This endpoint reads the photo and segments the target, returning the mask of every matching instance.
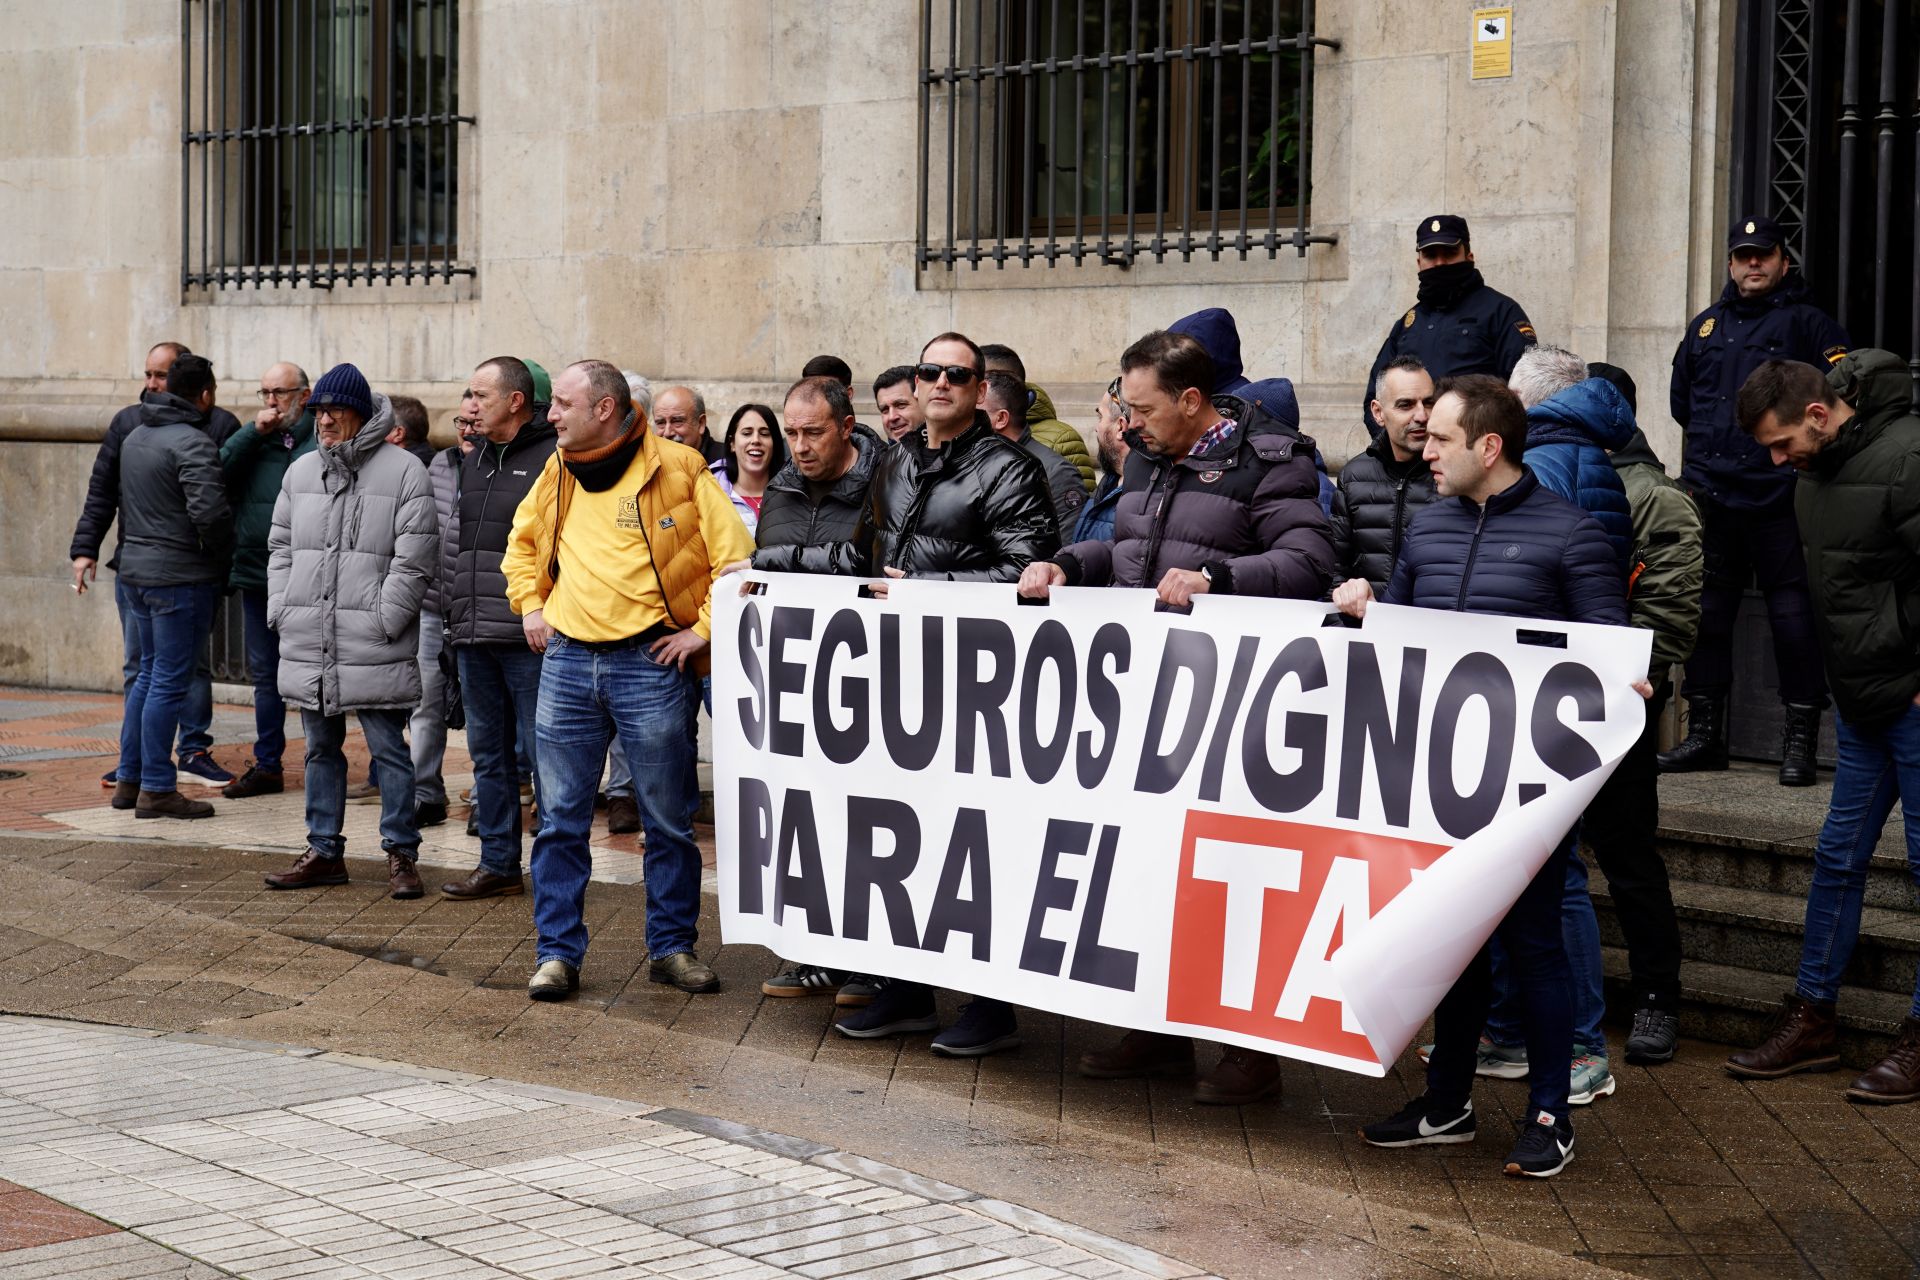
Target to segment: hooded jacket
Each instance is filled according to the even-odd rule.
[[[120,453],[126,437],[140,425],[142,406],[168,393],[143,391],[139,402],[116,411],[96,453],[81,514],[76,523],[69,554],[69,559],[84,557],[98,560],[107,529],[114,524],[118,505]],[[202,423],[202,428],[218,447],[238,429],[238,421],[228,410],[215,406]],[[114,557],[105,562],[108,569],[117,569],[119,547],[117,543]]]
[[[1850,723],[1867,728],[1884,724],[1905,712],[1920,689],[1920,419],[1910,411],[1911,382],[1905,360],[1883,350],[1863,349],[1843,357],[1828,373],[1828,384],[1856,413],[1800,475],[1793,505],[1805,551],[1819,639],[1837,712]]]
[[[1094,459],[1078,429],[1059,420],[1054,405],[1046,391],[1035,384],[1026,383],[1033,398],[1028,410],[1028,428],[1039,442],[1070,463],[1076,469],[1083,494],[1092,492],[1097,475]]]
[[[875,530],[873,562],[875,569],[897,568],[910,577],[993,582],[1015,582],[1028,563],[1053,554],[1059,548],[1059,528],[1042,466],[1020,446],[993,433],[984,412],[976,411],[974,423],[938,450],[927,447],[925,429],[910,433],[880,454],[869,496],[870,520]]]
[[[1810,301],[1808,285],[1798,269],[1789,269],[1778,287],[1763,297],[1745,300],[1732,280],[1728,280],[1717,302],[1692,319],[1674,355],[1670,395],[1671,414],[1684,431],[1682,482],[1696,495],[1729,508],[1758,509],[1785,503],[1794,491],[1793,468],[1773,465],[1766,452],[1738,427],[1734,401],[1747,376],[1768,359],[1796,360],[1825,368],[1837,363],[1851,345],[1844,329]]]
[[[1418,455],[1404,462],[1396,461],[1387,433],[1380,431],[1365,452],[1348,461],[1340,473],[1331,524],[1336,560],[1336,581],[1352,578],[1367,579],[1377,596],[1385,589],[1414,516],[1436,497],[1430,466]]]
[[[268,543],[274,509],[286,471],[294,460],[314,450],[316,443],[313,413],[304,410],[290,429],[263,436],[250,424],[231,433],[220,448],[220,460],[235,515],[235,547],[229,584],[237,590],[266,590]]]
[[[509,602],[503,564],[518,507],[534,487],[557,446],[557,430],[545,420],[531,419],[504,445],[481,438],[457,469],[451,570],[445,584],[448,645],[497,644],[525,648],[526,642],[522,621]]]
[[[1592,514],[1609,537],[1625,584],[1634,542],[1632,517],[1624,486],[1608,454],[1626,445],[1638,429],[1624,395],[1609,380],[1595,377],[1573,385],[1528,410],[1524,460],[1543,486]]]
[[[1318,504],[1317,478],[1310,456],[1311,442],[1276,422],[1257,407],[1233,396],[1216,396],[1216,411],[1237,423],[1236,429],[1209,449],[1173,463],[1151,453],[1132,439],[1115,514],[1113,540],[1075,543],[1055,557],[1070,585],[1155,587],[1169,568],[1209,572],[1214,593],[1305,599],[1319,599],[1332,579],[1334,557],[1329,526]]]
[[[887,446],[867,428],[856,426],[851,436],[857,454],[851,466],[816,503],[806,480],[790,459],[768,484],[758,523],[752,563],[757,570],[864,577],[874,576],[869,497],[877,460]]]
[[[1624,625],[1628,620],[1624,593],[1611,547],[1600,525],[1583,510],[1541,486],[1531,469],[1523,467],[1520,479],[1481,505],[1465,497],[1439,498],[1418,513],[1382,600],[1391,604],[1538,619]]]
[[[1657,685],[1672,665],[1685,661],[1694,650],[1699,626],[1703,572],[1701,520],[1693,500],[1668,475],[1642,432],[1637,427],[1628,443],[1613,452],[1612,463],[1624,486],[1633,518],[1634,550],[1629,579],[1629,611],[1632,625],[1653,632],[1651,675]]]
[[[290,465],[274,514],[269,543],[267,618],[280,638],[279,691],[289,704],[329,715],[369,708],[411,709],[422,697],[417,655],[421,608],[433,573],[438,544],[438,523],[427,471],[405,450],[382,439],[392,425],[392,408],[385,394],[374,393],[375,416],[351,439],[307,454]]]
[[[215,446],[202,427],[202,415],[192,403],[162,392],[141,405],[141,425],[127,436],[120,450],[118,507],[121,531],[118,572],[128,584],[144,587],[216,584],[226,579],[234,525]]]
[[[1297,396],[1290,379],[1276,378],[1251,381],[1245,376],[1238,327],[1231,313],[1223,308],[1206,308],[1173,322],[1168,331],[1193,337],[1210,354],[1218,374],[1213,395],[1232,395],[1257,406],[1282,426],[1297,431],[1301,424]],[[1318,475],[1318,495],[1323,514],[1332,515],[1335,485],[1314,442],[1303,436]]]

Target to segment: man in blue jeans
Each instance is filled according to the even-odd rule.
[[[1435,476],[1437,496],[1415,519],[1382,599],[1394,604],[1550,620],[1625,625],[1629,616],[1616,553],[1594,517],[1546,489],[1523,461],[1529,422],[1520,398],[1488,374],[1445,378],[1438,384],[1423,454]],[[1529,1115],[1503,1167],[1506,1174],[1543,1178],[1559,1173],[1572,1157],[1568,1064],[1574,1042],[1570,971],[1560,915],[1574,839],[1570,831],[1553,850],[1496,929],[1518,989],[1529,1065]],[[1392,1116],[1361,1128],[1363,1140],[1382,1148],[1472,1142],[1478,1129],[1471,1102],[1478,1044],[1492,1003],[1491,945],[1482,948],[1434,1011],[1435,1043],[1426,1069],[1426,1091]],[[1366,579],[1356,577],[1335,588],[1332,601],[1345,612],[1363,618],[1374,592]],[[1502,547],[1500,556],[1479,555],[1482,543]],[[1652,687],[1642,680],[1635,689],[1649,697]]]
[[[140,671],[126,697],[118,775],[112,802],[114,809],[134,808],[136,818],[199,819],[213,815],[213,805],[181,796],[171,752],[194,667],[209,637],[215,591],[225,577],[234,526],[216,451],[202,424],[213,406],[215,380],[211,363],[201,356],[183,355],[172,362],[164,392],[142,405],[140,425],[125,438],[119,464],[118,507],[122,533],[117,590],[138,630]]]
[[[535,1000],[563,1000],[577,990],[588,939],[583,910],[591,871],[590,835],[595,797],[610,738],[616,731],[629,756],[644,830],[648,978],[693,994],[718,991],[719,978],[695,953],[702,862],[690,830],[697,803],[695,717],[709,637],[711,584],[751,556],[754,544],[699,452],[649,431],[617,366],[591,359],[570,366],[553,380],[549,419],[557,430],[557,446],[515,518],[503,566],[507,592],[532,650],[543,654],[535,738],[542,824],[532,848],[537,965],[527,992]]]
[[[475,448],[458,463],[451,536],[444,556],[446,638],[456,657],[467,720],[467,743],[474,766],[474,808],[481,847],[479,863],[464,879],[441,886],[445,897],[467,900],[522,893],[522,829],[517,748],[524,748],[536,764],[535,715],[541,680],[541,654],[531,649],[519,618],[508,601],[502,567],[516,511],[555,451],[555,428],[531,416],[534,382],[527,364],[513,356],[499,356],[483,362],[471,374],[464,403],[474,422],[469,434]]]
[[[1865,349],[1846,354],[1827,371],[1796,361],[1763,362],[1741,387],[1736,404],[1738,425],[1779,464],[1798,469],[1793,512],[1805,554],[1819,641],[1837,714],[1838,761],[1828,815],[1816,845],[1799,974],[1770,1037],[1758,1047],[1731,1055],[1726,1068],[1736,1076],[1765,1079],[1838,1066],[1836,1010],[1842,979],[1857,940],[1869,862],[1896,799],[1904,810],[1909,867],[1920,880],[1920,649],[1913,638],[1920,609],[1920,417],[1908,410],[1911,385],[1905,360],[1886,351]],[[1920,989],[1886,1058],[1852,1082],[1846,1096],[1870,1104],[1920,1101]]]

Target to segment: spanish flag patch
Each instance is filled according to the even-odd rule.
[[[1830,365],[1838,363],[1847,353],[1847,347],[1837,345],[1825,349],[1822,354]]]

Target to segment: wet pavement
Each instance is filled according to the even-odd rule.
[[[643,886],[602,881],[588,897],[593,942],[579,1003],[546,1007],[524,999],[533,945],[528,900],[392,902],[370,840],[353,842],[355,884],[319,892],[267,894],[258,879],[283,856],[208,845],[210,823],[137,823],[105,809],[98,756],[24,762],[29,777],[0,784],[0,831],[35,833],[0,838],[0,1010],[173,1033],[213,1034],[487,1077],[440,1082],[495,1092],[516,1081],[729,1121],[888,1164],[978,1196],[955,1204],[1015,1206],[1179,1261],[1168,1265],[1221,1275],[1582,1275],[1592,1264],[1648,1276],[1910,1275],[1920,1244],[1920,1108],[1867,1109],[1844,1102],[1838,1075],[1744,1084],[1719,1070],[1726,1047],[1687,1041],[1677,1062],[1650,1071],[1615,1062],[1620,1092],[1576,1113],[1577,1160],[1551,1183],[1508,1181],[1497,1170],[1525,1104],[1523,1083],[1486,1081],[1479,1094],[1482,1138],[1472,1147],[1400,1153],[1365,1148],[1354,1126],[1396,1107],[1420,1082],[1406,1062],[1383,1082],[1289,1063],[1280,1099],[1246,1108],[1199,1108],[1184,1081],[1082,1081],[1070,1064],[1113,1033],[1051,1014],[1022,1014],[1023,1049],[972,1063],[932,1057],[925,1036],[872,1044],[833,1036],[828,1001],[763,999],[757,985],[776,963],[758,947],[721,947],[709,912],[702,947],[727,984],[719,996],[687,997],[644,980]],[[223,806],[243,835],[284,831],[300,800],[292,794]],[[243,1069],[222,1076],[248,1089],[224,1115],[293,1111],[316,1100],[255,1095]],[[86,1211],[89,1205],[35,1183],[0,1154],[0,1178]],[[37,1248],[119,1250],[120,1232]],[[1083,1276],[1125,1264],[1096,1253]],[[1825,787],[1790,799],[1818,810]],[[1765,780],[1731,774],[1727,786],[1759,788]],[[215,844],[275,844],[224,833]],[[26,1251],[0,1252],[0,1277]],[[608,851],[632,852],[628,836],[605,840]],[[170,1120],[128,1115],[132,1127]]]

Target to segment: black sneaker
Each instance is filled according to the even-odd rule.
[[[1469,1100],[1460,1111],[1446,1114],[1434,1114],[1426,1096],[1422,1095],[1388,1118],[1362,1127],[1359,1135],[1370,1145],[1387,1148],[1468,1143],[1475,1140],[1477,1123]]]
[[[936,1030],[939,1026],[932,989],[918,983],[891,983],[881,989],[870,1004],[834,1024],[837,1031],[852,1038],[876,1038]]]
[[[1573,1130],[1569,1120],[1557,1120],[1543,1109],[1524,1128],[1507,1160],[1504,1172],[1509,1175],[1542,1178],[1551,1177],[1562,1171],[1572,1158],[1574,1143]]]
[[[889,979],[875,975],[850,973],[837,992],[835,1002],[838,1007],[863,1007],[869,1005],[887,984]]]
[[[1670,1061],[1675,1055],[1677,1044],[1677,1017],[1672,1013],[1656,1007],[1648,1006],[1634,1010],[1632,1030],[1625,1044],[1626,1061],[1636,1065],[1655,1065]]]
[[[844,972],[815,965],[795,964],[761,983],[761,990],[764,995],[772,997],[798,997],[833,994],[847,977]]]
[[[284,776],[280,770],[266,770],[250,765],[237,780],[226,785],[222,790],[223,797],[230,799],[237,799],[269,794],[281,794],[284,790]]]
[[[443,824],[448,818],[448,806],[442,802],[422,802],[417,805],[415,817],[416,828],[424,828]]]
[[[1018,1048],[1022,1044],[1013,1007],[1000,1000],[977,998],[964,1005],[956,1022],[937,1036],[930,1046],[934,1054],[950,1057],[978,1057],[1004,1050]]]
[[[235,775],[218,764],[208,751],[199,751],[179,756],[178,770],[190,774],[206,782],[223,787],[235,781]]]

